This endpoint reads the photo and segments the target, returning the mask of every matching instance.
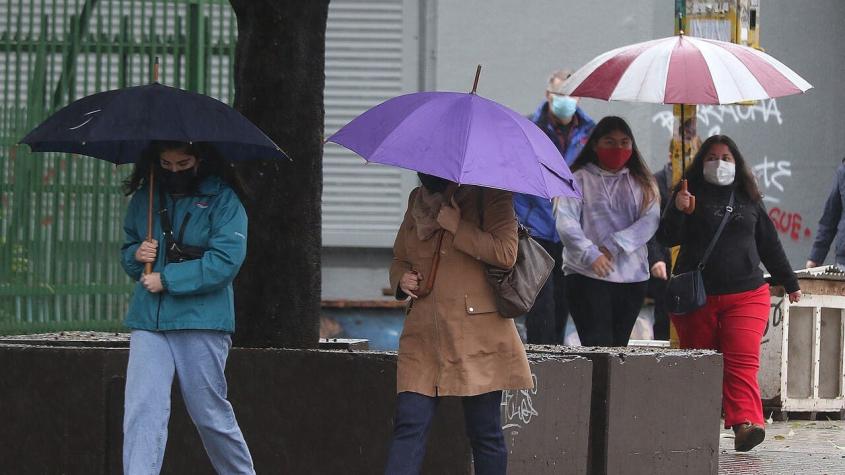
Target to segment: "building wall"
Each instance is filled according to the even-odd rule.
[[[761,47],[815,85],[807,94],[766,101],[751,107],[725,106],[699,108],[699,133],[703,137],[722,132],[734,138],[757,175],[768,206],[793,268],[803,268],[835,170],[845,153],[835,146],[838,140],[838,117],[845,108],[845,97],[837,83],[845,74],[845,60],[834,34],[845,19],[845,4],[837,0],[807,0],[788,2],[760,0]],[[420,0],[415,16],[420,20],[418,47],[420,90],[471,90],[476,64],[484,65],[477,92],[528,115],[542,100],[547,74],[553,69],[565,67],[577,68],[600,53],[627,44],[670,35],[673,31],[674,2],[653,0],[588,2],[541,0],[515,2],[508,0]],[[327,249],[324,253],[324,298],[370,299],[379,297],[387,283],[390,249],[382,248],[370,249]],[[595,119],[611,114],[623,116],[632,124],[639,147],[654,171],[667,162],[672,113],[669,106],[605,102],[583,98],[581,105]]]

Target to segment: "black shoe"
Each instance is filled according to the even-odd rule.
[[[765,429],[761,426],[750,423],[745,423],[732,426],[735,433],[735,450],[739,452],[746,452],[758,445],[765,439]]]

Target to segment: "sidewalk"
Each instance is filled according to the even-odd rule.
[[[738,453],[733,450],[733,430],[722,430],[720,443],[719,474],[763,474],[767,475],[784,474],[845,474],[845,421],[829,421],[821,414],[818,421],[799,421],[775,422],[767,424],[765,441],[750,452]]]

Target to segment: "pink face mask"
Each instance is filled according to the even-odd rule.
[[[632,153],[632,148],[602,148],[600,147],[595,149],[599,161],[604,168],[611,170],[616,170],[621,168],[626,165],[630,158]]]

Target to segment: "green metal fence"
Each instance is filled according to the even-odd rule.
[[[153,57],[161,57],[161,83],[201,92],[230,103],[233,96],[232,68],[237,25],[229,4],[222,1],[63,0],[0,0],[0,197],[0,334],[65,329],[118,329],[131,293],[131,283],[119,265],[118,252],[122,238],[122,219],[127,199],[121,194],[121,182],[132,170],[87,157],[64,154],[30,154],[26,146],[14,147],[15,142],[47,115],[75,99],[100,91],[148,83]]]

